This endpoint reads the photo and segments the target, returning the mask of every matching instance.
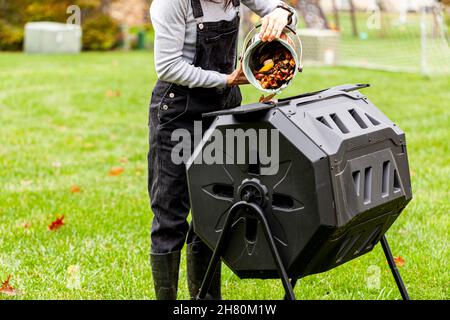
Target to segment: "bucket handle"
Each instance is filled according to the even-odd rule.
[[[244,44],[245,46],[252,35],[254,31],[262,26],[262,23],[260,22],[258,22],[251,30],[247,35],[244,41]],[[291,27],[287,25],[286,24],[285,28],[292,32],[292,33],[298,37],[298,35],[296,31]]]

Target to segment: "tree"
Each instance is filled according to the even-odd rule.
[[[352,33],[354,37],[358,36],[358,32],[356,16],[356,11],[355,6],[352,0],[349,1],[350,5],[350,9],[352,28]]]
[[[323,29],[329,29],[329,25],[326,17],[320,5],[320,1],[316,0],[291,0],[290,3],[291,5],[299,10],[303,17],[305,24],[308,28]]]

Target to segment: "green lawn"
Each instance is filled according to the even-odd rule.
[[[146,188],[147,116],[149,99],[155,79],[151,53],[92,53],[75,56],[28,56],[20,54],[0,54],[0,280],[12,275],[11,284],[18,290],[15,299],[150,299],[154,297],[150,268],[148,263],[151,219]],[[450,204],[449,199],[450,79],[442,77],[427,79],[417,75],[388,73],[344,68],[309,68],[305,65],[305,72],[288,91],[285,96],[345,83],[370,82],[374,87],[363,92],[407,133],[414,192],[414,200],[388,233],[394,255],[404,257],[405,263],[400,270],[413,299],[448,299],[450,278],[448,241]],[[307,299],[398,299],[399,295],[378,245],[374,252],[327,273],[308,277],[302,280],[296,289],[297,297]],[[241,280],[225,269],[223,285],[224,299],[277,299],[282,297],[282,287],[278,281]],[[367,287],[366,279],[371,273],[380,269],[381,281],[380,290]],[[61,214],[65,215],[66,225],[54,232],[47,230],[49,223]],[[188,298],[184,266],[180,275],[180,298]],[[254,102],[260,94],[248,86],[244,91],[245,102]],[[115,177],[107,175],[112,168],[117,166],[125,168],[124,174]],[[81,187],[81,193],[70,192],[73,185]],[[0,299],[11,298],[0,293]],[[108,94],[111,90],[121,94]]]

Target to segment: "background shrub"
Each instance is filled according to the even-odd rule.
[[[104,13],[115,0],[13,0],[0,0],[0,20],[0,40],[0,50],[21,50],[23,45],[23,30],[26,23],[36,21],[51,21],[64,23],[68,17],[66,11],[67,7],[73,4],[80,6],[82,12],[83,42],[84,49],[89,50],[108,50],[116,47],[120,36],[120,30],[117,23],[110,17]]]
[[[16,27],[9,24],[3,20],[0,20],[0,50],[5,51],[13,51],[20,50],[23,45],[23,40],[24,36],[22,28]]]
[[[83,24],[83,48],[86,50],[109,50],[114,48],[117,46],[120,36],[120,27],[109,15],[99,14],[94,16],[87,18]]]

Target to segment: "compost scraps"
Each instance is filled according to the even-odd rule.
[[[253,65],[252,71],[256,79],[261,85],[262,88],[267,89],[278,89],[293,79],[296,66],[295,60],[289,50],[279,42],[271,42],[273,43],[268,43],[255,52],[253,56],[254,58],[252,63]]]

